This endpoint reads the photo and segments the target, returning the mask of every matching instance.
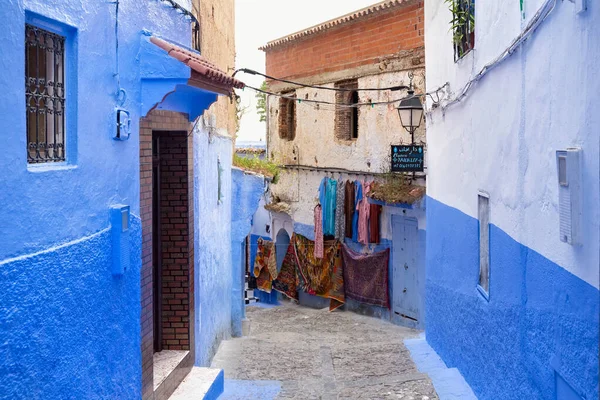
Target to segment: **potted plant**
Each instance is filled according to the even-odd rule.
[[[452,14],[452,18],[450,22],[450,29],[453,33],[453,41],[455,49],[455,55],[457,59],[461,57],[474,47],[474,38],[475,22],[473,8],[474,6],[472,0],[443,0],[448,6]]]

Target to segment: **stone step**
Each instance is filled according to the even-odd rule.
[[[454,368],[448,368],[444,362],[435,351],[427,342],[425,336],[415,339],[407,339],[404,342],[411,354],[411,356],[419,371],[428,374],[435,388],[440,400],[477,400],[477,398],[468,384],[458,369]]]
[[[222,369],[207,368],[199,367],[193,367],[191,371],[182,382],[169,399],[170,400],[215,400],[224,392],[224,374]]]

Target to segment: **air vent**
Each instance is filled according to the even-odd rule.
[[[583,196],[582,193],[581,160],[581,149],[577,148],[571,148],[561,151],[557,151],[556,155],[557,159],[557,170],[559,189],[559,206],[560,240],[573,245],[581,243],[582,207]]]

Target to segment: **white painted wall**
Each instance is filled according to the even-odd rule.
[[[536,251],[597,288],[599,284],[600,223],[599,174],[600,78],[597,73],[600,57],[600,7],[597,2],[588,1],[588,12],[577,16],[572,2],[558,0],[555,10],[527,42],[506,61],[483,78],[463,102],[446,110],[435,110],[427,121],[428,149],[427,195],[477,218],[477,192],[482,189],[490,194],[491,222],[524,245]],[[476,2],[476,49],[455,63],[449,26],[451,15],[443,0],[425,1],[427,88],[428,92],[449,81],[451,90],[457,91],[486,64],[505,49],[544,1],[540,0],[526,0],[525,21],[521,17],[518,1],[510,2],[490,1]],[[558,186],[554,152],[576,145],[583,149],[584,219],[584,244],[574,247],[559,240]]]

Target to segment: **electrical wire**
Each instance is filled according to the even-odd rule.
[[[319,104],[330,105],[335,106],[341,108],[356,108],[361,106],[365,106],[386,105],[396,103],[405,99],[400,99],[385,101],[369,102],[365,103],[343,104],[321,100],[303,99],[295,97],[290,95],[272,92],[261,89],[248,85],[244,86],[254,91],[268,95],[296,101],[299,103],[306,103]],[[417,95],[413,97],[421,97]]]
[[[533,33],[546,19],[554,10],[556,6],[557,0],[546,0],[527,25],[523,30],[511,43],[504,51],[493,60],[485,65],[480,71],[463,86],[458,95],[451,100],[447,101],[442,104],[434,101],[433,109],[440,105],[443,112],[449,107],[458,103],[464,99],[469,93],[475,84],[493,69],[512,55],[522,43],[530,37]],[[447,83],[435,90],[426,94],[436,94],[445,90],[449,83]],[[427,114],[431,114],[430,110]]]
[[[367,91],[385,91],[389,90],[392,91],[407,90],[411,88],[409,86],[401,85],[383,88],[347,88],[331,87],[316,85],[312,85],[288,80],[281,78],[277,78],[254,70],[246,68],[243,68],[236,70],[232,76],[233,78],[239,72],[243,72],[252,75],[258,75],[266,78],[272,80],[286,83],[306,88],[310,88],[342,92]]]
[[[450,100],[445,100],[439,97],[441,93],[443,96],[450,95],[449,88],[451,83],[447,82],[432,91],[421,94],[413,95],[423,101],[425,110],[428,117],[434,109],[441,108],[443,112],[448,108],[462,101],[470,92],[474,85],[493,69],[512,55],[522,43],[530,37],[533,33],[546,19],[554,10],[556,6],[557,0],[546,0],[530,21],[525,28],[511,43],[504,51],[493,60],[485,65],[479,72],[464,85],[457,96]],[[239,72],[243,72],[255,75],[259,75],[269,79],[307,88],[338,91],[379,91],[408,89],[408,87],[400,86],[385,88],[369,89],[357,89],[335,88],[316,85],[308,85],[302,83],[274,77],[246,68],[235,70],[233,77]],[[307,99],[299,99],[295,97],[267,91],[246,85],[250,89],[265,94],[297,101],[316,104],[331,105],[341,108],[350,108],[362,106],[371,106],[383,104],[392,104],[401,100],[394,100],[383,102],[379,102],[359,103],[348,105],[324,101],[320,101]],[[433,105],[428,108],[425,101],[426,97],[430,97],[432,101]]]

